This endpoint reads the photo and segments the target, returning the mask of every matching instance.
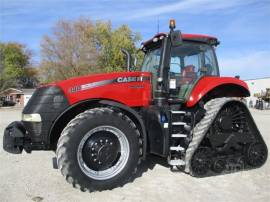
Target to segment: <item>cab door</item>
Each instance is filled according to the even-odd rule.
[[[219,74],[217,70],[218,70],[215,56],[212,47],[206,44],[186,42],[182,45],[177,47],[172,47],[171,53],[170,64],[169,80],[170,96],[172,98],[179,99],[185,101],[188,96],[196,84],[198,80],[204,76],[216,76]]]

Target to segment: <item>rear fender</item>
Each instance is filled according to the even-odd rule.
[[[247,84],[243,81],[236,78],[230,77],[213,77],[208,76],[202,78],[198,81],[188,97],[186,105],[188,107],[192,107],[198,103],[201,99],[205,99],[207,100],[220,97],[246,97],[250,96],[250,93]]]

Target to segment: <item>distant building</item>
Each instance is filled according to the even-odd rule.
[[[247,104],[252,103],[253,105],[253,106],[257,103],[255,102],[259,99],[255,96],[262,93],[266,91],[267,88],[270,88],[270,77],[264,77],[266,78],[261,78],[255,79],[245,80],[249,88],[250,92],[250,96],[251,97],[247,98]]]
[[[25,106],[31,97],[35,90],[36,89],[23,89],[9,88],[5,90],[1,92],[0,91],[0,96],[1,100],[3,100],[15,103],[16,106],[21,106],[21,107]]]

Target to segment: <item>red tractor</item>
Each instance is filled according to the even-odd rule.
[[[250,95],[247,84],[238,78],[220,77],[219,70],[214,47],[219,44],[217,38],[205,35],[183,34],[179,31],[175,31],[175,21],[170,20],[170,32],[158,34],[148,41],[143,43],[141,49],[145,54],[144,60],[140,72],[129,72],[130,61],[128,64],[128,72],[90,75],[57,82],[39,87],[29,101],[22,114],[22,121],[12,123],[5,129],[3,147],[7,152],[19,154],[24,150],[29,153],[35,150],[55,150],[58,166],[66,180],[75,187],[90,191],[111,189],[123,185],[135,176],[140,161],[145,159],[147,154],[153,154],[166,158],[172,169],[177,169],[196,177],[210,176],[239,170],[257,168],[265,163],[268,153],[267,147],[249,111],[241,99]]]

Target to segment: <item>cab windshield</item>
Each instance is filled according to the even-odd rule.
[[[145,72],[149,72],[156,73],[159,68],[160,61],[161,49],[162,48],[156,48],[158,49],[150,50],[145,54],[142,66],[142,71]]]
[[[190,91],[193,87],[198,79],[199,79],[203,76],[214,76],[219,75],[218,68],[214,52],[213,47],[207,44],[190,42],[185,42],[180,46],[172,47],[171,51],[170,66],[170,80],[175,82],[175,85],[170,85],[171,93],[171,97],[176,97],[182,99],[186,98]],[[158,71],[159,71],[161,52],[161,48],[157,48],[149,51],[145,54],[144,60],[142,66],[142,71],[151,72],[152,76],[153,90],[155,89]]]

